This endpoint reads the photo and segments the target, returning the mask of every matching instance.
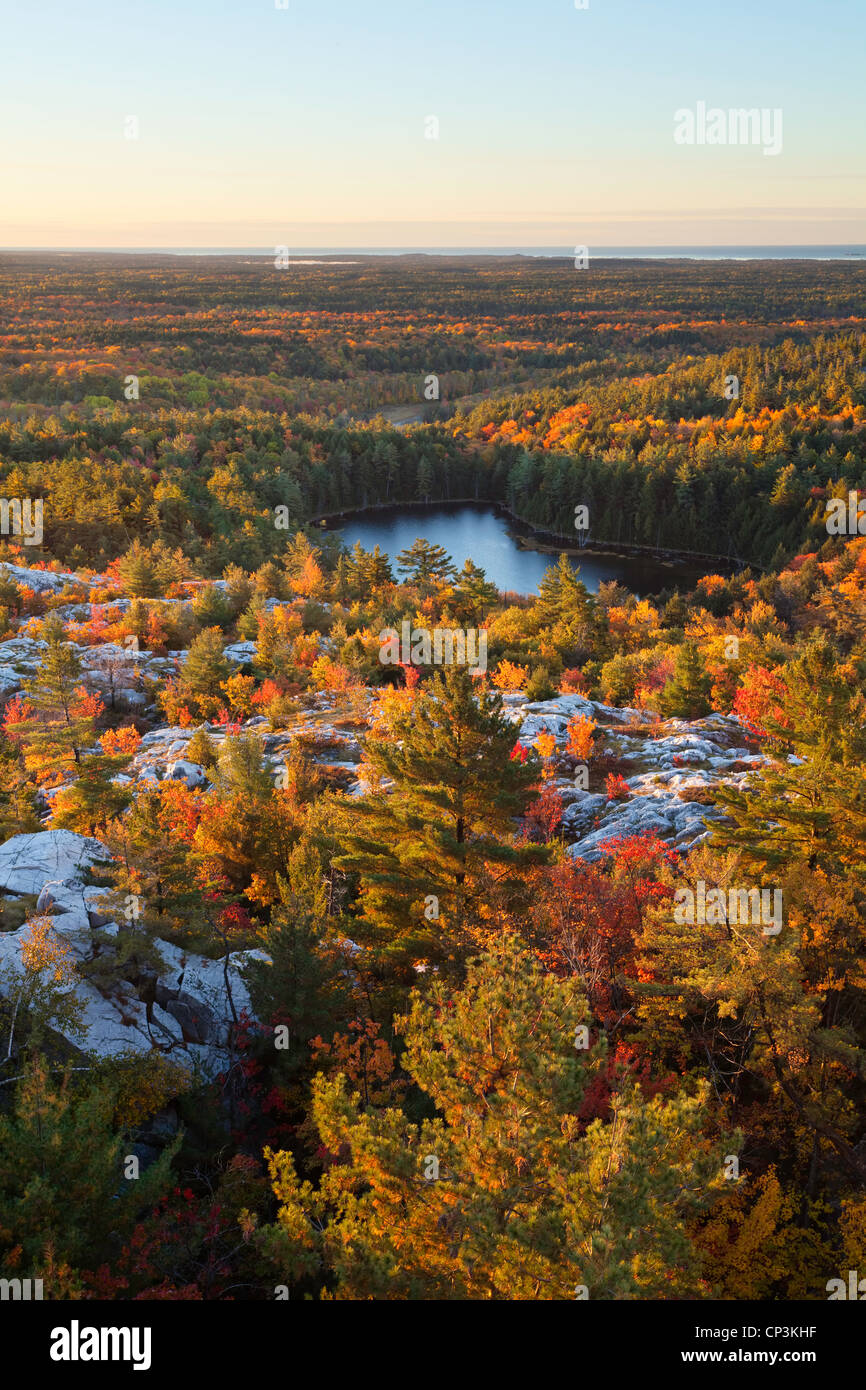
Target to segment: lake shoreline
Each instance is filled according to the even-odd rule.
[[[573,540],[573,536],[538,527],[510,509],[506,504],[499,501],[474,497],[404,501],[397,499],[331,513],[319,513],[307,524],[337,530],[355,518],[379,511],[440,508],[452,506],[474,506],[491,508],[515,525],[525,529],[526,535],[516,534],[515,539],[519,549],[554,555],[565,554],[578,558],[583,555],[600,557],[648,559],[670,568],[692,566],[697,570],[706,564],[716,567],[716,572],[728,571],[733,574],[747,567],[763,573],[763,567],[739,557],[642,545],[637,543],[605,541],[588,542],[583,546],[562,544]]]

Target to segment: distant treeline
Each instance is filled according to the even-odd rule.
[[[230,562],[254,568],[281,551],[286,534],[274,526],[274,508],[287,506],[292,528],[318,515],[381,503],[470,497],[504,503],[528,523],[564,535],[574,534],[574,507],[588,506],[592,540],[733,555],[766,565],[825,541],[825,500],[863,483],[866,439],[866,275],[856,264],[598,263],[581,272],[561,263],[491,263],[490,268],[405,264],[275,269],[270,264],[138,262],[8,257],[0,263],[0,308],[8,328],[0,342],[0,480],[3,496],[44,497],[44,553],[69,564],[103,565],[140,537],[165,539],[215,574]],[[403,433],[375,413],[386,404],[415,400],[434,418]],[[424,382],[434,375],[440,396],[425,403]]]

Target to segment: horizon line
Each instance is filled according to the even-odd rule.
[[[457,245],[446,246],[408,245],[304,245],[294,248],[273,246],[176,244],[170,246],[123,245],[19,244],[0,244],[0,254],[13,253],[54,252],[68,254],[76,253],[178,255],[193,253],[201,255],[249,255],[272,257],[279,251],[287,251],[290,259],[293,255],[364,255],[368,254],[477,255],[507,256],[553,253],[570,259],[575,250],[560,243],[536,243],[532,245],[475,246]],[[851,252],[866,252],[865,242],[828,240],[817,242],[733,242],[609,243],[585,247],[590,257],[604,253],[638,251],[644,254],[661,254],[666,252],[741,251],[847,250]]]

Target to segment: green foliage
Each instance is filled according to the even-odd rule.
[[[527,682],[525,689],[526,698],[531,701],[542,701],[551,699],[556,696],[557,690],[549,668],[540,664],[533,669]]]
[[[319,1189],[298,1182],[289,1153],[269,1154],[271,1174],[280,1204],[277,1226],[259,1234],[263,1248],[290,1281],[319,1270],[330,1279],[338,1299],[573,1299],[582,1284],[592,1300],[701,1295],[699,1260],[684,1223],[724,1188],[719,1152],[700,1137],[704,1097],[647,1100],[625,1079],[613,1095],[611,1120],[583,1126],[578,1116],[589,1085],[604,1063],[603,1048],[576,1049],[575,1032],[588,1018],[577,984],[544,973],[513,937],[505,936],[490,952],[472,964],[464,988],[453,997],[439,981],[425,999],[416,993],[410,1013],[400,1024],[406,1041],[404,1068],[435,1106],[434,1117],[413,1125],[398,1110],[363,1110],[343,1078],[319,1079],[314,1089],[313,1116],[324,1145],[342,1160],[324,1174]]]
[[[192,642],[181,669],[183,683],[196,695],[217,696],[222,685],[232,673],[232,666],[223,655],[223,639],[218,627],[212,626],[201,632]]]
[[[168,1150],[135,1180],[124,1178],[124,1161],[131,1151],[129,1135],[115,1128],[113,1117],[116,1101],[114,1088],[104,1085],[81,1086],[70,1074],[54,1080],[43,1061],[36,1059],[28,1068],[16,1092],[13,1111],[0,1115],[0,1151],[4,1155],[0,1176],[0,1263],[6,1272],[22,1277],[40,1277],[48,1264],[68,1265],[73,1269],[94,1269],[114,1256],[117,1240],[130,1232],[142,1208],[153,1203],[168,1185],[172,1152]]]
[[[361,913],[356,933],[376,954],[385,953],[392,969],[410,970],[413,961],[459,964],[471,922],[483,906],[488,871],[496,866],[500,872],[544,858],[541,848],[515,842],[514,821],[532,798],[533,769],[511,758],[515,729],[503,716],[500,696],[477,688],[465,668],[451,667],[427,684],[409,712],[396,720],[391,737],[367,740],[367,755],[376,772],[395,783],[392,789],[356,799],[337,817],[342,851],[333,862],[343,871],[358,875]]]
[[[666,684],[659,697],[659,712],[667,718],[696,719],[708,714],[711,708],[710,699],[711,680],[704,668],[698,647],[693,642],[685,642],[678,648],[672,677]]]

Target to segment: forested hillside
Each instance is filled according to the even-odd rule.
[[[3,256],[0,264],[0,486],[5,502],[0,568],[0,1263],[6,1278],[40,1279],[53,1300],[818,1300],[866,1260],[866,534],[856,534],[866,441],[863,268],[842,263],[597,263],[400,259],[281,269],[251,259]],[[544,530],[575,536],[575,507],[588,507],[590,540],[718,555],[696,586],[640,598],[611,581],[592,594],[563,554],[532,596],[506,592],[422,537],[399,554],[345,547],[320,516],[375,504],[461,498],[495,501]],[[828,501],[853,495],[854,528],[828,529]],[[401,405],[423,417],[399,429],[384,414]]]
[[[45,497],[45,552],[67,564],[99,567],[118,556],[141,531],[183,549],[215,578],[229,561],[254,566],[278,553],[272,508],[286,506],[294,527],[322,514],[384,502],[469,497],[504,502],[519,517],[558,534],[573,535],[575,506],[588,506],[592,541],[689,550],[767,566],[823,542],[826,497],[843,497],[863,477],[866,279],[859,265],[788,263],[653,264],[602,262],[578,271],[566,261],[427,265],[422,257],[395,263],[277,269],[251,261],[154,258],[133,265],[77,258],[58,267],[24,256],[5,258],[0,270],[0,399],[0,458],[6,492]],[[378,411],[409,403],[431,419],[406,431],[390,429]]]

